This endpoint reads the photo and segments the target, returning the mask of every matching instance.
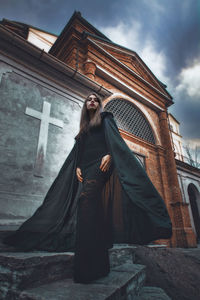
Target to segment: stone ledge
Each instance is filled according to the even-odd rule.
[[[171,300],[171,298],[165,293],[163,289],[156,287],[146,287],[146,286],[141,289],[139,296],[135,297],[134,300]]]
[[[96,280],[89,284],[80,284],[74,283],[72,279],[69,279],[45,285],[35,288],[24,291],[20,293],[19,299],[22,300],[59,300],[72,300],[117,300],[134,299],[133,297],[138,294],[139,291],[144,282],[145,278],[145,267],[140,265],[127,264],[129,263],[113,268],[107,276],[100,279]]]
[[[19,300],[69,300],[88,300],[92,299],[99,300],[119,300],[119,289],[116,289],[116,287],[103,285],[99,284],[85,284],[87,285],[82,284],[74,283],[72,279],[69,279],[58,282],[52,283],[51,285],[47,285],[41,286],[37,288],[24,291],[19,295]]]
[[[138,294],[141,288],[144,284],[146,277],[146,271],[145,273],[146,268],[145,266],[137,264],[133,264],[125,263],[125,264],[112,268],[112,271],[107,276],[94,282],[106,285],[113,285],[117,287],[119,286],[120,288],[120,299],[128,299],[128,297],[131,299],[136,295]]]
[[[18,292],[26,288],[31,287],[66,278],[70,278],[72,273],[73,263],[73,253],[36,253],[22,253],[19,252],[15,253],[0,253],[0,280],[1,284],[0,289],[0,294],[4,295],[2,299],[13,299],[8,297],[8,295],[13,295]]]

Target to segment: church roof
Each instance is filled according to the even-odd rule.
[[[7,28],[13,31],[25,39],[27,39],[28,35],[29,27],[29,25],[22,23],[6,19],[4,19],[0,21],[0,25],[1,24]]]
[[[122,67],[131,70],[142,80],[146,80],[146,83],[150,85],[158,90],[167,97],[171,104],[173,104],[172,97],[166,89],[167,86],[158,79],[136,52],[132,50],[113,42],[106,36],[97,29],[86,20],[82,16],[80,12],[74,12],[74,13],[53,45],[49,51],[50,54],[55,56],[59,59],[63,60],[66,55],[67,44],[72,42],[72,40],[77,38],[80,40],[88,39],[88,41],[95,41],[96,44],[103,49],[106,56],[113,56],[113,58],[117,58],[117,52],[121,54],[130,59],[134,58],[137,65],[137,69],[135,73],[134,67],[121,62]],[[118,63],[121,61],[118,59]]]
[[[200,173],[200,168],[195,167],[186,162],[180,161],[182,160],[175,159],[176,164],[178,169],[181,169],[187,172],[191,171],[192,174],[193,172],[197,174],[195,175],[198,175],[199,177]]]
[[[136,51],[133,50],[119,44],[115,43],[107,38],[103,38],[94,34],[84,31],[83,34],[83,38],[89,36],[90,36],[97,39],[108,43],[114,45],[112,46],[116,46],[129,52],[132,54],[137,55],[139,57]],[[156,77],[157,81],[161,84],[164,89],[168,88],[167,87],[167,85],[165,84],[157,78],[151,71],[146,64],[145,65],[154,76],[155,77]]]
[[[37,27],[33,26],[32,25],[20,22],[6,19],[5,18],[1,20],[0,23],[1,24],[9,29],[13,31],[22,37],[26,39],[27,39],[29,30],[31,28],[53,36],[57,37],[58,35],[52,33]]]
[[[109,39],[102,33],[85,19],[84,19],[79,11],[75,11],[70,19],[58,37],[58,38],[55,43],[52,47],[50,52],[51,54],[55,51],[54,50],[59,43],[63,36],[64,35],[66,34],[70,27],[73,23],[75,19],[81,20],[80,21],[81,23],[86,26],[86,28],[90,29],[95,35],[96,36],[97,36],[111,42],[111,40]]]
[[[30,25],[24,23],[3,19],[0,23],[9,29],[13,31],[22,37],[26,39],[28,38],[29,29],[32,28],[51,35],[57,37],[56,40],[52,46],[49,51],[50,54],[62,60],[59,54],[62,48],[65,49],[65,45],[69,40],[75,36],[73,34],[74,32],[77,38],[82,40],[86,39],[90,42],[95,42],[97,46],[103,50],[105,55],[114,59],[119,64],[129,72],[133,72],[141,80],[145,80],[147,84],[149,84],[154,88],[158,90],[167,97],[170,102],[168,102],[173,104],[172,97],[166,89],[168,87],[158,79],[136,52],[132,50],[113,42],[106,36],[91,24],[87,20],[83,18],[80,12],[75,11],[74,13],[62,31],[59,36],[53,34]],[[119,55],[123,55],[123,57],[130,60],[135,59],[134,64],[136,64],[136,68],[130,64],[131,62],[127,64],[122,59],[122,62]]]
[[[86,76],[68,65],[61,62],[53,56],[23,38],[18,34],[13,34],[12,30],[0,24],[0,41],[2,37],[2,42],[1,44],[3,53],[6,53],[10,58],[14,57],[16,62],[26,62],[27,65],[31,64],[33,70],[41,67],[41,75],[44,71],[46,78],[50,79],[51,75],[47,75],[46,71],[49,67],[52,71],[52,67],[56,72],[55,74],[61,74],[58,77],[62,87],[62,83],[61,77],[64,81],[64,87],[67,82],[72,80],[76,82],[76,84],[84,88],[79,93],[80,96],[85,89],[91,92],[91,89],[99,94],[103,97],[107,97],[111,95],[111,92],[100,84],[92,80]]]

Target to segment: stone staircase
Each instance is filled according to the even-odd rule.
[[[0,254],[0,300],[91,300],[166,300],[171,300],[161,289],[157,288],[144,287],[145,281],[145,266],[134,264],[134,246],[126,245],[115,245],[109,252],[110,257],[111,271],[108,276],[96,280],[89,284],[82,284],[74,283],[72,279],[73,261],[74,254],[71,252],[60,253],[32,252],[25,253],[19,252],[10,252],[5,248]]]

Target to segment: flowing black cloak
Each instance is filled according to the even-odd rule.
[[[172,225],[164,202],[147,175],[144,169],[124,141],[120,134],[112,113],[108,112],[101,112],[107,146],[112,157],[114,168],[111,176],[102,192],[102,198],[104,210],[105,235],[107,240],[108,248],[112,247],[113,243],[146,244],[154,240],[159,239],[170,238],[172,233]],[[76,223],[77,205],[82,185],[78,180],[76,176],[77,159],[79,154],[81,140],[77,139],[70,153],[66,159],[57,177],[51,186],[42,204],[36,211],[33,216],[23,223],[19,229],[4,240],[5,243],[16,247],[24,251],[35,250],[60,251],[74,251],[76,231]]]

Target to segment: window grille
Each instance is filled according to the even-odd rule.
[[[112,112],[115,118],[118,127],[128,132],[133,134],[138,137],[151,143],[155,144],[155,141],[153,133],[151,128],[148,122],[140,111],[131,103],[125,100],[121,99],[113,99],[105,105],[105,111],[109,111]]]

